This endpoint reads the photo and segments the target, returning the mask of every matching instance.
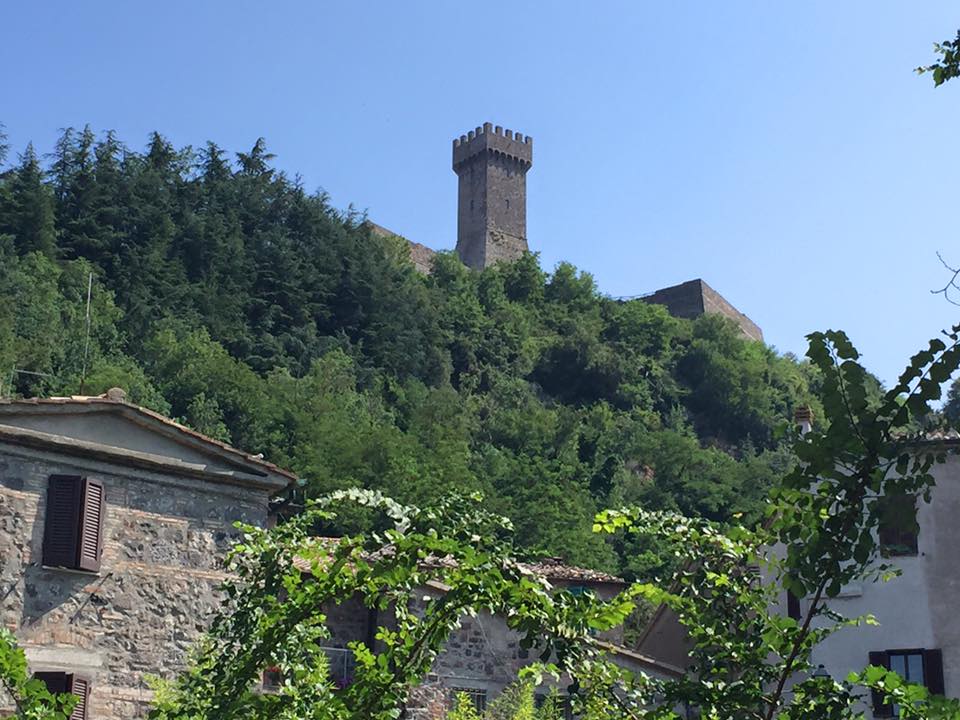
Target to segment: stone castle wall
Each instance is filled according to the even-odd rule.
[[[261,525],[267,523],[268,493],[210,481],[138,471],[93,460],[68,459],[14,446],[0,445],[0,622],[15,631],[34,671],[65,671],[90,676],[89,717],[104,720],[145,716],[151,694],[144,680],[148,674],[171,678],[184,666],[187,650],[205,629],[222,599],[217,589],[225,575],[220,561],[235,534],[234,520]],[[47,568],[41,565],[47,482],[51,474],[87,475],[102,479],[105,486],[104,552],[99,573]]]
[[[752,340],[763,342],[762,330],[747,316],[738,310],[721,295],[701,279],[695,279],[677,285],[661,289],[642,298],[647,303],[664,305],[672,316],[690,319],[696,318],[705,313],[722,315],[736,322],[745,336]]]
[[[455,140],[453,144],[453,168],[458,176],[458,224],[457,251],[462,261],[471,268],[481,269],[500,261],[510,261],[519,258],[527,249],[526,220],[526,173],[532,165],[532,138],[487,123],[473,131]]]

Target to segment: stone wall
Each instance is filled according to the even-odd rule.
[[[677,285],[661,289],[643,297],[644,302],[666,306],[672,316],[693,319],[706,313],[723,315],[736,322],[745,336],[750,340],[763,341],[762,330],[747,316],[738,310],[721,295],[701,279],[695,279]]]
[[[73,459],[0,444],[0,622],[15,631],[34,670],[68,671],[91,676],[90,717],[103,720],[144,716],[151,695],[144,680],[148,674],[171,678],[183,667],[187,650],[205,628],[222,600],[217,588],[225,576],[220,560],[237,531],[231,525],[236,520],[262,525],[267,521],[267,492],[215,482],[132,470],[98,461]],[[93,475],[104,482],[106,494],[105,542],[100,573],[45,568],[41,565],[47,481],[51,474]]]
[[[457,252],[463,263],[474,269],[482,269],[500,261],[516,261],[527,249],[526,222],[526,173],[532,165],[532,138],[486,123],[474,131],[455,140],[453,147],[453,167],[458,176],[458,223]]]

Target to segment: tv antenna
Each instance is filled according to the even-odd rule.
[[[83,396],[87,369],[91,329],[91,309],[92,289],[93,273],[90,272],[88,278],[88,284],[86,304],[85,325],[85,333],[84,350],[80,383],[79,394]]]

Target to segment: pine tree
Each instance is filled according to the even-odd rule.
[[[7,143],[7,137],[4,125],[0,122],[0,164],[5,162],[9,147]]]
[[[19,254],[37,251],[54,258],[56,251],[56,237],[53,198],[49,188],[44,182],[43,173],[33,146],[31,142],[21,157],[20,165],[14,172],[10,187],[10,209],[6,216],[7,226],[5,230],[14,236],[17,250]]]

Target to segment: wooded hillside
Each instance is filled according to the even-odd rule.
[[[545,272],[535,256],[481,272],[468,271],[453,254],[439,254],[429,278],[414,272],[405,244],[368,233],[360,213],[332,208],[327,197],[274,170],[264,141],[233,157],[217,146],[177,149],[156,133],[142,152],[129,150],[112,132],[97,136],[88,129],[66,131],[47,157],[30,148],[0,158],[0,395],[95,394],[120,385],[132,400],[294,470],[305,479],[307,495],[353,485],[381,489],[398,499],[424,500],[450,490],[483,491],[491,507],[512,517],[523,545],[573,562],[643,575],[661,563],[654,546],[620,546],[590,533],[597,509],[633,503],[722,520],[736,512],[755,513],[770,480],[791,461],[778,444],[777,428],[800,402],[811,403],[817,378],[809,366],[742,339],[732,322],[710,315],[691,322],[670,317],[662,307],[604,297],[589,274],[564,264]],[[85,308],[89,273],[93,274],[90,341],[86,341]]]

